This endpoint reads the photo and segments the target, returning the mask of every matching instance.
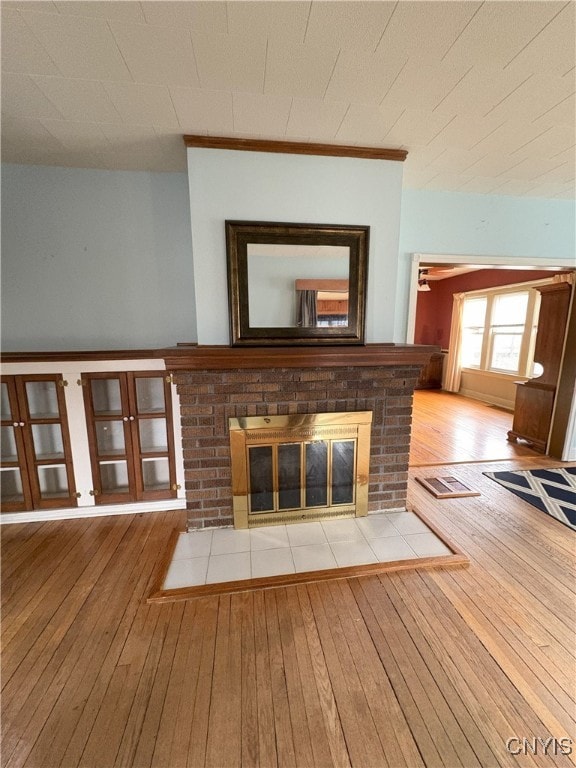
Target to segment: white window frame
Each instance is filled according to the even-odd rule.
[[[541,280],[467,292],[464,295],[464,301],[470,298],[485,298],[487,302],[480,362],[478,366],[467,365],[462,367],[462,371],[479,372],[493,375],[516,378],[528,378],[532,375],[533,359],[540,302],[540,293],[535,288],[542,285],[550,284],[553,280],[546,279]],[[507,294],[528,292],[528,303],[521,344],[518,367],[517,371],[508,371],[490,366],[493,349],[493,330],[492,315],[496,298]]]

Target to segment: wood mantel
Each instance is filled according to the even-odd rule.
[[[171,350],[165,350],[165,362],[168,370],[214,370],[237,369],[295,368],[395,366],[415,365],[424,366],[429,362],[431,355],[439,350],[437,346],[398,344],[368,344],[368,345],[297,347],[244,347],[183,345]]]
[[[190,343],[166,348],[111,350],[12,352],[3,352],[0,358],[3,363],[85,361],[107,360],[164,359],[168,370],[208,370],[274,368],[305,368],[322,367],[427,365],[432,354],[439,351],[439,347],[429,345],[383,344],[296,347],[280,346],[231,347],[226,345],[199,345]]]

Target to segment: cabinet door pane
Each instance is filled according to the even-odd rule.
[[[170,489],[170,471],[168,458],[156,458],[154,459],[147,459],[142,462],[142,467],[143,487],[145,491],[158,490],[166,490]]]
[[[25,384],[29,414],[32,419],[45,418],[59,418],[59,411],[56,384],[54,381],[27,381]]]
[[[49,499],[69,496],[69,492],[67,474],[65,465],[57,466],[38,466],[38,474],[39,488],[42,499]]]
[[[16,441],[14,432],[15,428],[11,426],[1,426],[1,458],[3,463],[14,462],[18,461]]]
[[[140,414],[159,413],[165,413],[164,381],[163,377],[138,377],[135,379],[136,389],[137,412]]]
[[[1,420],[13,420],[12,412],[9,395],[8,386],[5,382],[2,382],[0,386],[1,398]]]
[[[127,465],[126,461],[118,461],[114,462],[100,462],[99,464],[101,483],[101,493],[129,492],[129,486]]]
[[[64,459],[64,453],[61,424],[33,424],[31,428],[33,441],[33,449],[37,460],[54,459]]]
[[[90,382],[92,397],[93,408],[95,414],[122,414],[122,409],[120,383],[118,379],[92,379]]]
[[[154,418],[150,419],[140,419],[139,424],[140,448],[142,453],[161,452],[167,451],[167,441],[166,420],[163,418]]]
[[[3,503],[6,504],[18,502],[24,502],[25,499],[23,491],[21,472],[18,468],[3,469],[0,473],[0,491]]]
[[[99,455],[125,455],[125,449],[124,424],[122,420],[99,421],[95,423],[97,443],[97,450]]]

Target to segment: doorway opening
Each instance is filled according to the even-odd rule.
[[[410,463],[412,467],[435,463],[434,453],[439,463],[457,463],[467,461],[496,461],[529,456],[532,452],[527,445],[511,446],[507,441],[508,422],[512,423],[517,382],[523,378],[512,371],[479,371],[468,369],[454,394],[442,390],[442,368],[448,353],[454,294],[481,293],[486,289],[496,293],[515,290],[505,287],[551,279],[558,274],[574,272],[574,261],[562,260],[548,263],[534,259],[519,260],[502,257],[485,257],[457,255],[413,254],[410,289],[407,342],[437,345],[442,351],[433,357],[429,370],[425,369],[415,396],[413,422],[413,441]],[[573,442],[572,427],[568,423],[563,441],[566,446]],[[536,371],[525,371],[524,379],[538,375]],[[426,441],[439,451],[426,451]],[[433,421],[441,416],[441,422]]]

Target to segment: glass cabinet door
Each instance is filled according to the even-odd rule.
[[[169,498],[176,496],[173,435],[171,417],[172,406],[170,386],[163,371],[151,372],[128,372],[104,374],[83,374],[84,388],[96,502],[133,501]]]
[[[167,498],[176,495],[173,436],[171,417],[171,391],[164,372],[142,373],[130,373],[133,384],[131,390],[133,398],[132,408],[134,417],[134,443],[138,497],[142,499]]]
[[[75,492],[62,375],[23,375],[3,378],[1,393],[2,425],[1,447],[2,453],[2,491],[4,511],[17,511],[52,508],[77,505]]]
[[[1,421],[0,430],[0,489],[2,504],[2,512],[18,512],[32,509],[32,497],[27,468],[23,429],[24,423],[20,417],[15,379],[11,376],[2,378],[0,382]]]
[[[97,503],[126,502],[134,500],[133,495],[134,480],[132,468],[132,449],[130,411],[127,388],[126,375],[121,373],[104,374],[84,374],[83,379],[94,487],[92,492]]]
[[[77,505],[76,499],[64,393],[64,381],[61,375],[18,376],[17,386],[21,408],[21,415],[25,423],[26,449],[32,494],[35,508],[48,508]]]

